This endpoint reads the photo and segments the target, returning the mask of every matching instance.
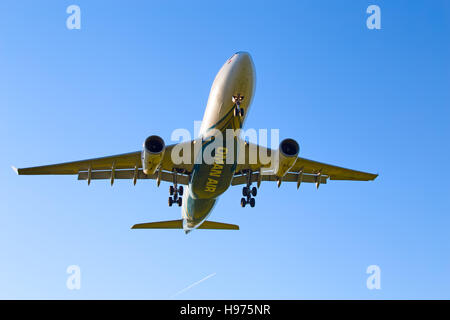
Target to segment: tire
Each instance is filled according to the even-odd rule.
[[[256,199],[252,198],[250,200],[250,206],[253,207],[255,206],[255,200]]]
[[[240,111],[236,108],[238,107],[235,107],[233,113],[235,117],[238,116],[239,112]]]
[[[253,187],[251,191],[251,193],[253,196],[254,198],[257,194],[257,188],[255,187]]]
[[[241,198],[241,207],[245,207],[246,203],[247,203],[245,199],[246,198]]]
[[[242,195],[245,197],[247,197],[249,193],[249,188],[247,187],[243,187],[242,191]]]
[[[174,193],[174,187],[172,186],[169,187],[169,193],[171,197]]]
[[[172,197],[169,197],[168,199],[168,203],[169,207],[171,207],[173,203],[173,201]]]
[[[240,116],[243,117],[244,115],[244,110],[242,107],[240,110],[239,108],[240,114]]]
[[[183,186],[180,186],[179,188],[179,192],[178,192],[180,196],[182,196],[184,191]]]
[[[183,206],[182,205],[182,198],[181,197],[177,199],[179,200],[177,202],[179,207]]]

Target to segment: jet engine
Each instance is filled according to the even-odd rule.
[[[143,172],[148,175],[155,173],[163,159],[164,154],[165,150],[165,145],[164,141],[160,136],[152,135],[145,140],[143,145],[142,158],[142,162]]]
[[[299,145],[295,140],[291,139],[285,139],[279,144],[278,154],[278,158],[275,163],[274,173],[278,177],[282,177],[292,168],[296,161],[299,153]]]

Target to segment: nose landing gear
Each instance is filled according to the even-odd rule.
[[[177,186],[177,174],[175,170],[173,173],[173,185],[169,187],[169,193],[168,204],[170,208],[174,203],[177,203],[179,207],[180,206],[182,205],[182,200],[181,196],[183,195],[184,189],[183,191],[183,186]]]
[[[241,207],[245,207],[247,205],[245,204],[250,204],[251,208],[255,206],[255,198],[257,194],[257,188],[255,187],[250,188],[252,183],[251,178],[252,174],[251,170],[247,170],[247,184],[244,188],[243,186],[242,192],[243,198],[241,198]]]
[[[241,96],[238,92],[237,96],[232,96],[232,101],[235,105],[234,112],[234,117],[239,116],[243,117],[244,115],[244,109],[240,107],[240,105],[244,98],[244,96]]]

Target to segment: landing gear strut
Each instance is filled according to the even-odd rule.
[[[234,116],[239,116],[243,117],[244,115],[244,109],[240,107],[240,105],[244,98],[244,96],[241,96],[238,92],[237,96],[232,96],[232,101],[235,105],[234,112]]]
[[[168,204],[170,208],[174,203],[177,203],[179,207],[180,206],[182,205],[182,200],[181,196],[183,195],[183,186],[178,187],[177,182],[177,173],[174,169],[173,174],[173,185],[169,187],[169,193]]]
[[[252,183],[251,179],[252,175],[252,172],[253,171],[249,170],[246,172],[247,176],[247,183],[245,187],[243,187],[242,192],[243,198],[241,198],[241,207],[245,207],[247,205],[245,204],[250,204],[251,208],[255,206],[255,198],[257,194],[257,188],[255,187],[250,188]]]

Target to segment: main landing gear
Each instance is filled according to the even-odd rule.
[[[175,170],[173,173],[173,185],[169,187],[169,193],[168,204],[170,208],[174,203],[177,203],[179,207],[180,206],[182,205],[182,199],[183,191],[183,186],[177,186],[177,173]]]
[[[244,109],[240,107],[240,105],[244,98],[244,96],[241,96],[238,92],[238,95],[236,96],[232,96],[232,101],[235,105],[234,112],[234,117],[239,116],[243,117],[244,115]]]
[[[257,188],[255,187],[251,187],[252,182],[251,179],[252,174],[251,170],[248,170],[246,174],[247,174],[247,184],[244,188],[243,186],[242,192],[243,198],[241,198],[241,207],[245,207],[247,205],[245,204],[250,204],[251,208],[255,206],[255,198],[257,194]]]

